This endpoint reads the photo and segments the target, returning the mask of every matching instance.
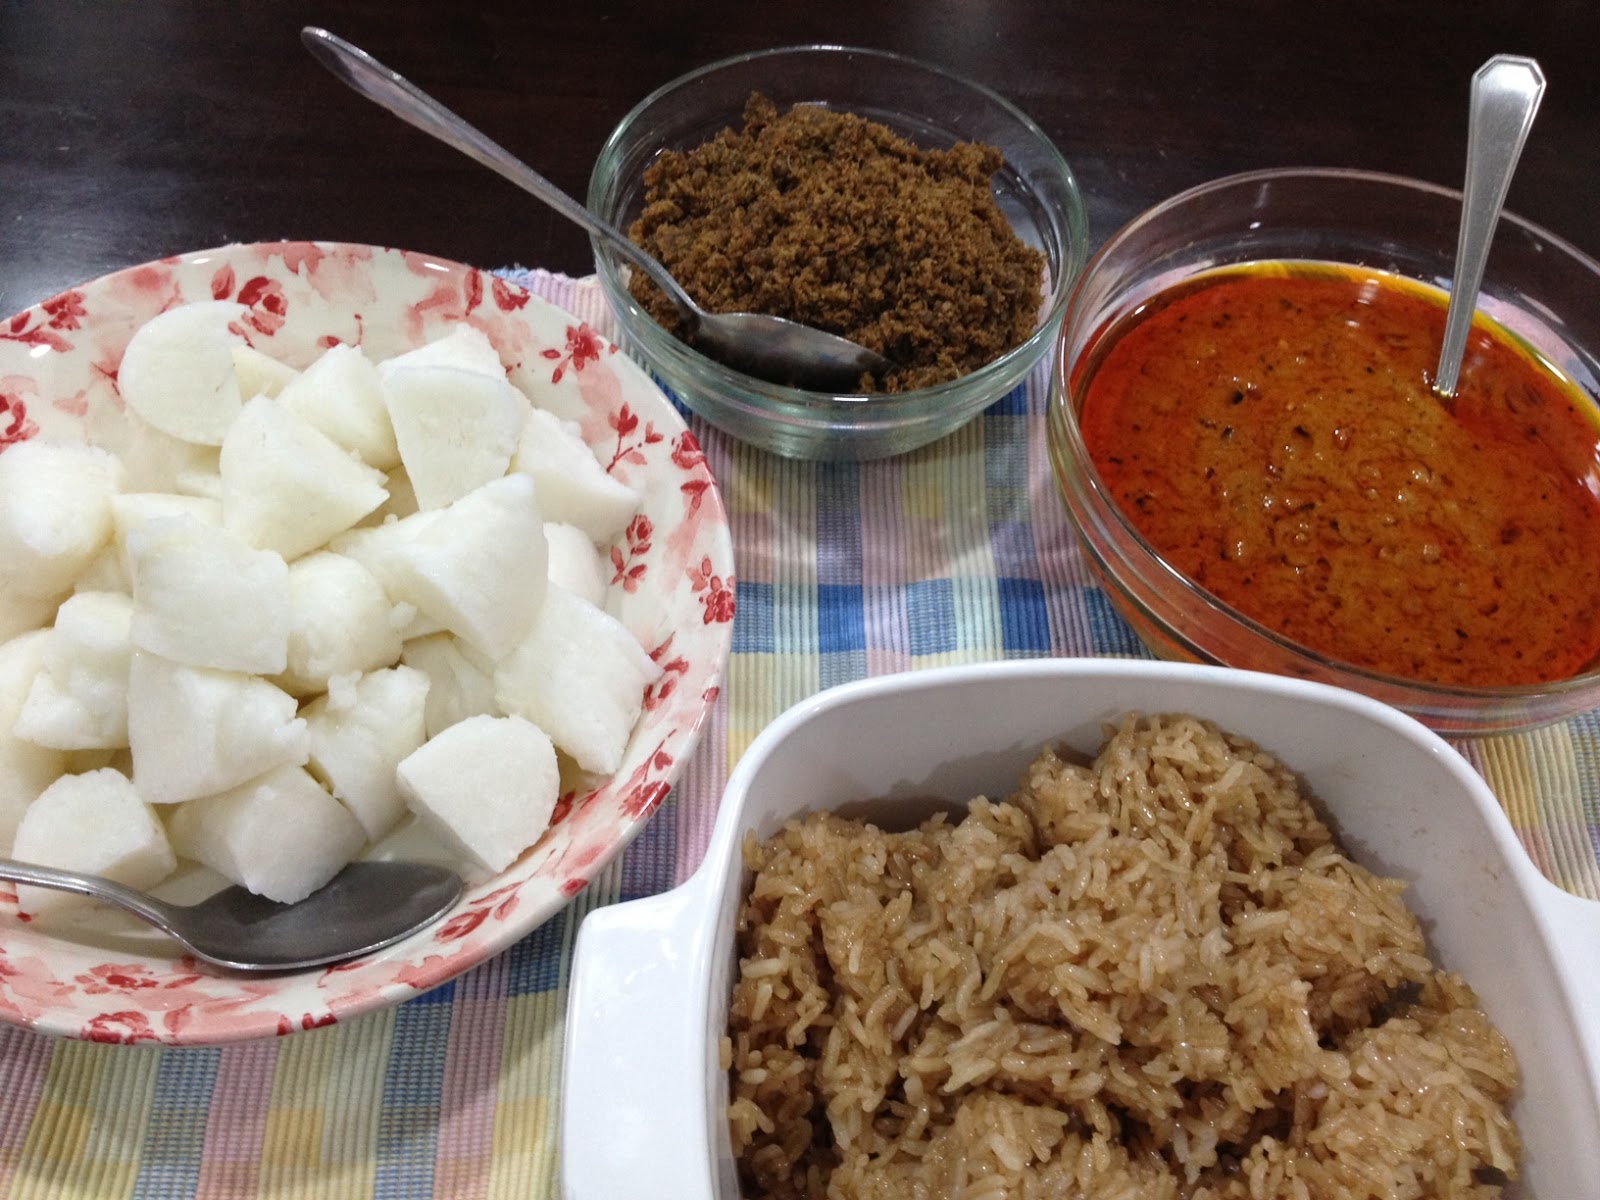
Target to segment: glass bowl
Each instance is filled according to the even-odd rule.
[[[694,149],[727,128],[739,128],[749,95],[761,91],[783,111],[797,103],[816,103],[878,121],[925,149],[945,149],[961,141],[985,142],[1001,150],[1006,162],[993,179],[997,202],[1023,241],[1044,253],[1048,267],[1037,324],[1029,339],[990,364],[949,383],[901,393],[866,396],[808,391],[766,382],[728,368],[689,347],[658,324],[630,295],[626,264],[600,241],[593,241],[599,279],[620,323],[623,341],[638,352],[666,387],[688,408],[734,437],[790,458],[862,460],[904,453],[950,433],[1017,386],[1040,360],[1053,351],[1073,282],[1087,257],[1087,227],[1083,201],[1068,165],[1042,130],[1009,102],[984,87],[899,55],[857,48],[810,46],[765,51],[713,63],[658,88],[625,116],[603,147],[591,177],[587,207],[624,230],[642,211],[645,171],[661,151]]]
[[[1349,665],[1297,644],[1224,603],[1164,560],[1124,514],[1089,457],[1079,423],[1084,387],[1097,345],[1108,330],[1158,293],[1208,269],[1258,261],[1301,260],[1355,264],[1449,289],[1462,198],[1460,192],[1405,178],[1349,170],[1294,168],[1235,175],[1194,188],[1152,208],[1111,237],[1084,271],[1068,307],[1049,405],[1049,444],[1055,476],[1093,570],[1111,601],[1158,657],[1220,664],[1315,679],[1365,693],[1411,714],[1443,734],[1469,736],[1519,731],[1600,707],[1600,664],[1591,663],[1575,676],[1538,685],[1483,687],[1432,684]],[[1592,398],[1600,392],[1600,265],[1554,235],[1508,213],[1500,220],[1479,307],[1566,374]]]

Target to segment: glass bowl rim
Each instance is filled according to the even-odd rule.
[[[769,407],[803,421],[850,417],[841,433],[923,421],[926,407],[947,416],[948,404],[977,409],[998,401],[1003,395],[989,384],[1036,363],[1053,350],[1074,292],[1089,259],[1087,210],[1080,185],[1059,147],[1026,112],[990,87],[938,65],[898,52],[834,43],[813,43],[773,47],[726,57],[701,65],[660,85],[632,107],[615,125],[596,158],[587,193],[587,205],[605,220],[613,219],[598,206],[615,170],[601,171],[619,158],[618,147],[653,105],[710,74],[766,60],[814,55],[858,56],[896,64],[941,79],[1001,110],[1047,158],[1049,173],[1061,181],[1066,204],[1042,203],[1038,206],[1063,247],[1061,261],[1030,336],[992,361],[953,380],[899,393],[828,392],[775,384],[735,370],[693,349],[664,329],[632,299],[605,244],[591,237],[601,287],[611,301],[625,333],[639,341],[652,357],[666,360],[676,372],[737,390],[718,399],[757,417],[770,416]]]
[[[1078,275],[1072,300],[1076,301],[1078,288],[1116,244],[1140,228],[1164,216],[1172,209],[1213,193],[1236,187],[1291,180],[1332,180],[1360,183],[1422,193],[1460,205],[1463,199],[1463,190],[1415,177],[1360,168],[1317,166],[1280,166],[1240,172],[1201,182],[1162,200],[1136,214],[1105,239]],[[1510,224],[1558,248],[1600,277],[1600,262],[1568,240],[1509,209],[1503,209],[1499,218],[1500,224]]]

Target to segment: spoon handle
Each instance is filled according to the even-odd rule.
[[[173,928],[168,908],[164,903],[138,891],[101,876],[89,875],[4,858],[0,858],[0,880],[31,885],[77,894],[110,903],[159,928],[183,942],[183,937]]]
[[[1467,169],[1463,192],[1463,214],[1458,237],[1455,275],[1434,391],[1447,399],[1455,392],[1493,236],[1512,177],[1545,89],[1545,78],[1536,60],[1522,56],[1496,55],[1479,68],[1472,78],[1469,119]]]
[[[608,243],[655,282],[689,316],[694,310],[688,296],[662,265],[632,243],[618,228],[603,220],[445,106],[353,44],[319,27],[304,27],[301,40],[317,60],[341,81],[399,118],[457,150],[539,198],[569,220]]]

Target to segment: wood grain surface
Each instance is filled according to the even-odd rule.
[[[114,268],[226,242],[298,237],[371,242],[435,253],[485,267],[523,264],[583,275],[593,268],[587,237],[530,198],[345,89],[302,50],[299,28],[318,23],[353,41],[440,98],[580,198],[606,134],[637,100],[691,67],[748,50],[801,43],[842,43],[889,49],[930,60],[992,86],[1030,113],[1057,142],[1081,181],[1096,242],[1147,205],[1208,178],[1265,166],[1312,164],[1376,169],[1461,185],[1468,77],[1493,52],[1527,53],[1540,59],[1550,84],[1508,206],[1593,254],[1600,254],[1600,80],[1591,59],[1600,42],[1600,6],[1581,0],[1480,3],[1119,2],[1115,0],[807,0],[807,4],[484,1],[464,3],[159,0],[7,0],[0,4],[0,316]]]

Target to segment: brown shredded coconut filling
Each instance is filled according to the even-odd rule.
[[[1032,334],[1040,305],[1044,256],[1021,241],[994,201],[990,181],[1004,157],[992,146],[963,142],[946,151],[920,149],[878,122],[812,105],[798,105],[780,115],[770,98],[754,94],[747,103],[742,131],[727,129],[691,152],[664,152],[646,172],[645,208],[628,235],[660,260],[696,300],[712,311],[753,311],[784,317],[843,335],[885,355],[897,368],[881,379],[863,378],[865,391],[905,391],[959,378],[1002,355]],[[636,298],[668,331],[683,335],[678,315],[656,287],[636,273],[630,286]]]

